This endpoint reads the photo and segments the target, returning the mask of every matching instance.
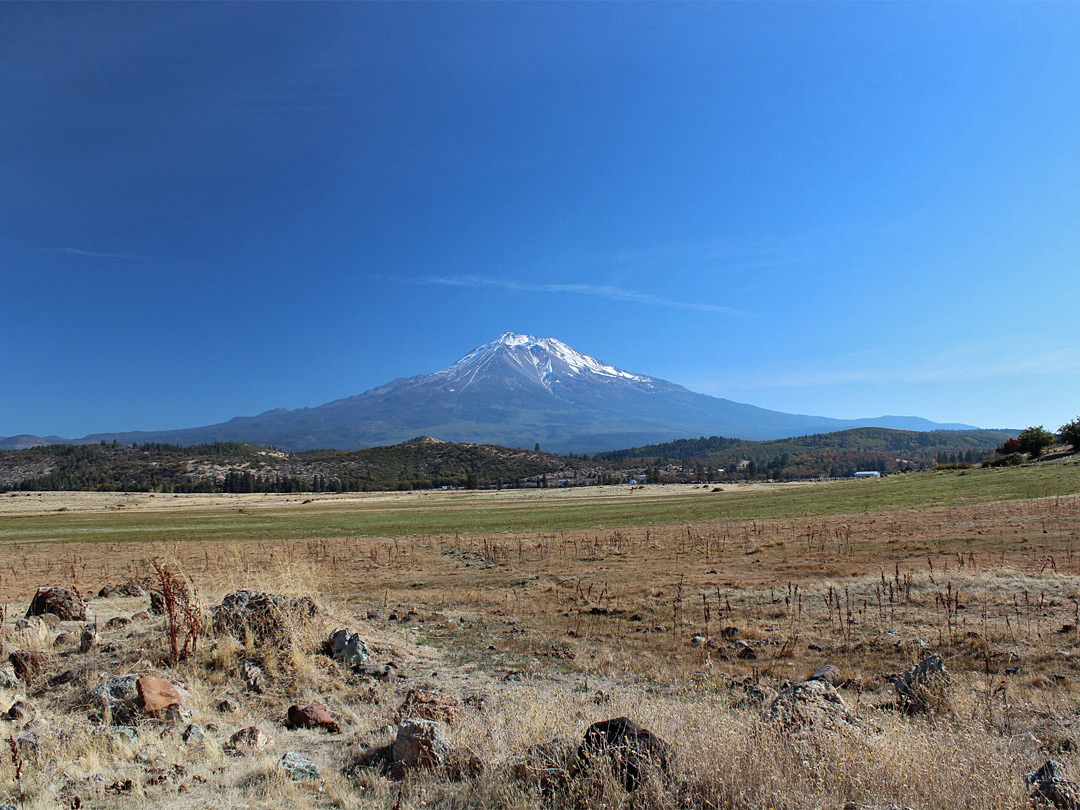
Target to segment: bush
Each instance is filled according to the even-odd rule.
[[[1062,442],[1070,445],[1074,451],[1080,451],[1080,416],[1061,426],[1058,431],[1058,437]]]
[[[1020,466],[1026,459],[1023,453],[1010,453],[1002,457],[986,463],[986,466],[993,467],[999,467]]]
[[[1055,436],[1040,425],[1024,429],[1018,437],[1019,447],[1022,452],[1027,452],[1033,459],[1041,456],[1046,449],[1054,444]]]
[[[1006,441],[994,451],[1001,455],[1006,456],[1012,454],[1021,452],[1020,442],[1018,438],[1013,438]]]

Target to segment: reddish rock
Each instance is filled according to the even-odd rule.
[[[67,632],[61,632],[54,638],[53,646],[56,647],[70,646],[75,644],[79,640],[74,634]]]
[[[395,721],[400,722],[407,718],[415,718],[438,721],[451,724],[459,717],[462,711],[461,702],[456,697],[438,692],[420,689],[411,689],[395,714]]]
[[[293,705],[288,709],[287,725],[291,728],[321,728],[333,733],[340,732],[340,725],[333,719],[325,706],[321,704],[311,704],[309,705]]]
[[[37,717],[37,713],[32,705],[22,700],[18,700],[8,709],[7,714],[8,718],[16,722],[23,723],[27,723],[33,720]]]
[[[155,716],[172,706],[180,706],[183,701],[183,695],[179,689],[164,679],[153,676],[141,676],[136,682],[139,706],[147,715]]]
[[[38,588],[25,617],[54,614],[62,621],[85,621],[87,617],[87,605],[77,590],[59,587]]]
[[[41,675],[45,667],[46,657],[43,653],[36,651],[28,651],[18,650],[10,654],[9,660],[18,678],[27,683],[31,682]]]

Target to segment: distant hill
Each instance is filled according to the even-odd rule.
[[[403,444],[350,452],[330,451],[288,453],[240,443],[214,443],[189,447],[149,443],[136,446],[106,444],[41,446],[24,450],[0,452],[0,488],[32,490],[147,491],[176,492],[271,492],[350,491],[471,486],[492,486],[545,482],[547,476],[573,475],[580,463],[547,453],[483,445],[463,445],[423,437]]]
[[[7,437],[0,437],[0,450],[18,450],[41,446],[53,443],[48,440],[41,437],[28,434],[22,434],[17,436]]]
[[[151,442],[188,445],[218,442],[241,442],[295,451],[329,447],[346,450],[399,443],[415,435],[429,435],[456,442],[531,447],[538,442],[546,451],[583,453],[668,441],[687,436],[718,435],[760,440],[870,426],[910,430],[972,429],[971,425],[934,423],[918,417],[890,416],[848,420],[776,411],[696,393],[672,382],[615,368],[553,339],[508,333],[477,348],[442,371],[396,380],[358,395],[312,408],[278,409],[209,426],[176,430],[92,434],[77,443],[118,442],[125,444]]]
[[[215,443],[186,447],[164,444],[47,445],[16,451],[0,451],[0,489],[192,492],[274,492],[355,491],[450,487],[507,487],[640,481],[742,480],[749,477],[792,479],[850,475],[859,468],[887,471],[930,468],[937,461],[977,461],[993,455],[993,448],[1016,434],[1007,431],[917,432],[864,428],[786,440],[758,442],[718,437],[685,440],[587,456],[559,456],[545,452],[486,445],[451,443],[423,436],[400,444],[353,451],[324,450],[289,453],[241,443]]]
[[[776,440],[756,442],[714,436],[708,438],[688,439],[596,454],[594,459],[614,464],[649,463],[661,467],[677,461],[677,466],[689,469],[734,470],[744,461],[753,462],[757,472],[772,478],[843,477],[857,470],[875,470],[890,472],[908,469],[924,469],[937,463],[966,462],[974,463],[993,455],[993,450],[1018,432],[1007,430],[933,431],[906,431],[877,428],[857,428],[848,430]]]

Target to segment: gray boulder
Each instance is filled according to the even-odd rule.
[[[856,718],[848,710],[843,698],[832,684],[823,680],[810,680],[793,684],[782,690],[767,706],[763,716],[766,721],[777,723],[789,731],[808,727],[833,728],[855,724]]]
[[[123,725],[132,724],[139,712],[139,692],[137,684],[138,678],[132,675],[112,677],[90,691],[91,700],[109,713],[114,723]]]
[[[400,772],[405,769],[420,768],[433,768],[441,766],[445,763],[450,751],[444,728],[440,722],[416,718],[406,718],[397,726],[397,735],[391,747],[392,769]]]
[[[367,663],[371,656],[370,652],[364,641],[354,632],[344,628],[333,631],[326,645],[327,651],[331,658],[352,668],[358,669]]]
[[[908,713],[923,713],[932,711],[940,706],[951,678],[939,654],[927,654],[913,666],[904,672],[886,676],[886,680],[893,684],[897,697],[897,706]]]
[[[320,779],[321,775],[316,763],[298,753],[290,751],[284,754],[280,761],[280,765],[287,777],[294,781],[316,781]]]

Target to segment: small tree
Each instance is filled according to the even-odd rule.
[[[1063,443],[1067,443],[1071,445],[1074,451],[1080,451],[1080,415],[1078,417],[1060,427],[1058,431],[1058,437]]]
[[[1033,459],[1042,455],[1044,451],[1054,443],[1055,439],[1054,435],[1040,425],[1027,428],[1022,431],[1018,438],[1020,450],[1029,454]]]

